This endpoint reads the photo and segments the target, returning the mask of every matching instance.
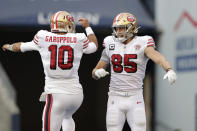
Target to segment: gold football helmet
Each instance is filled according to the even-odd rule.
[[[65,11],[60,11],[56,13],[51,16],[50,22],[51,32],[62,32],[73,33],[75,30],[75,26],[74,19],[71,14]]]
[[[137,25],[137,21],[135,17],[135,16],[129,13],[121,13],[117,15],[114,19],[112,27],[113,31],[112,35],[116,36],[114,37],[117,38],[120,42],[124,42],[125,41],[131,37],[133,37],[136,33],[137,35],[138,29]],[[126,31],[123,33],[119,33],[117,32],[117,28],[125,28]]]

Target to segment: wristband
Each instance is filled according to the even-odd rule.
[[[87,36],[91,34],[95,34],[94,33],[91,27],[87,27],[86,29],[85,27],[85,30],[87,34]]]

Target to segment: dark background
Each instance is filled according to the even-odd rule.
[[[43,68],[40,56],[38,52],[28,52],[24,53],[4,52],[0,49],[0,60],[6,72],[17,92],[17,103],[19,107],[20,111],[20,125],[21,131],[30,131],[41,130],[42,125],[42,112],[44,105],[44,103],[39,102],[40,95],[44,88],[44,75]],[[100,28],[92,27],[96,35],[99,42],[99,49],[96,53],[89,55],[83,55],[80,66],[79,71],[80,83],[82,84],[84,91],[84,99],[83,103],[77,112],[73,115],[76,125],[76,131],[106,131],[105,121],[105,117],[107,105],[107,96],[109,80],[109,76],[97,81],[91,78],[91,71],[96,65],[100,58],[103,49],[102,44],[103,39],[108,35],[111,35],[111,28]],[[0,42],[1,46],[6,43],[11,43],[21,41],[26,42],[31,41],[38,30],[43,29],[49,30],[49,26],[41,27],[0,27],[0,35],[1,37]],[[152,35],[156,40],[156,33],[154,30],[150,29],[143,30],[143,26],[138,35]],[[147,66],[147,73],[150,73],[154,78],[154,64],[150,60]],[[76,30],[78,32],[82,32],[84,31],[82,27],[77,27]],[[125,124],[124,131],[130,130],[127,124]]]

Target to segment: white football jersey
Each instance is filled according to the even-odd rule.
[[[22,43],[21,46],[21,51],[23,52],[31,50],[36,50],[40,53],[44,69],[45,77],[45,92],[50,93],[61,93],[74,94],[78,93],[81,89],[82,88],[79,82],[78,71],[78,70],[82,56],[83,53],[91,53],[95,52],[95,50],[91,51],[90,50],[88,51],[89,46],[88,46],[90,42],[84,33],[68,33],[64,35],[60,35],[43,30],[41,30],[33,37],[35,38],[31,41],[33,42]]]
[[[145,74],[146,66],[149,58],[144,54],[144,51],[146,47],[151,46],[155,47],[155,43],[152,37],[148,36],[135,36],[132,41],[131,41],[126,45],[117,41],[113,36],[109,36],[104,39],[104,44],[105,48],[103,51],[102,55],[101,60],[105,62],[110,63],[111,67],[111,75],[110,86],[109,90],[122,91],[130,91],[133,89],[139,88],[143,88],[143,81]]]

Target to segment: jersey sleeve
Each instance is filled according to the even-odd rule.
[[[103,43],[103,47],[106,48],[107,46],[108,44],[109,46],[110,41],[112,38],[112,36],[108,36],[104,38]]]
[[[145,36],[145,47],[150,47],[150,46],[154,48],[155,48],[155,44],[154,39],[150,36]]]
[[[91,42],[89,43],[87,48],[83,49],[83,53],[88,54],[90,54],[96,52],[97,48],[94,42]]]
[[[106,52],[106,48],[105,48],[102,53],[100,60],[105,62],[107,63],[111,62],[110,61],[109,57]]]
[[[80,42],[81,44],[82,42],[83,49],[83,53],[87,54],[94,53],[97,49],[97,48],[94,42],[90,42],[86,35],[83,33],[79,33],[79,37],[78,35]]]
[[[89,44],[89,40],[86,36],[85,34],[81,34],[81,41],[83,45],[83,49],[86,49],[87,48]]]
[[[39,49],[38,45],[37,45],[32,41],[30,42],[22,42],[20,48],[21,52],[32,51],[39,51]]]
[[[31,51],[35,50],[33,51],[39,51],[40,47],[41,49],[41,44],[40,43],[42,42],[40,42],[45,32],[44,30],[39,30],[41,31],[38,31],[31,42],[24,42],[22,43],[20,49],[21,47],[21,52]]]
[[[110,62],[109,53],[109,46],[108,46],[112,38],[111,36],[107,36],[105,39],[104,37],[103,44],[104,49],[102,53],[100,61],[101,60],[105,62],[108,63]]]
[[[41,40],[43,39],[46,32],[45,30],[41,30],[39,31],[38,31],[36,35],[34,37],[32,41],[34,42],[34,44],[38,45],[39,47],[43,46],[41,44],[43,43],[39,41],[43,41]]]

